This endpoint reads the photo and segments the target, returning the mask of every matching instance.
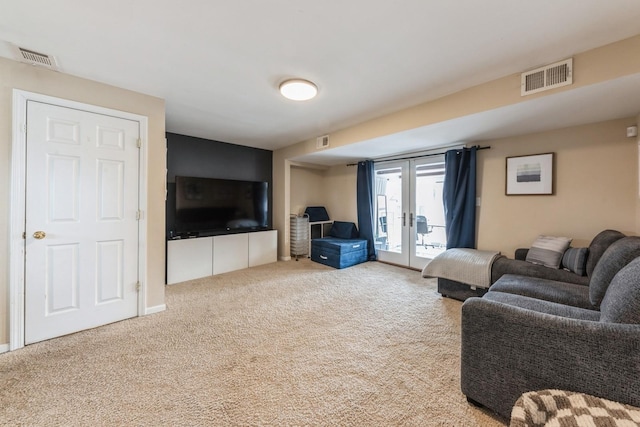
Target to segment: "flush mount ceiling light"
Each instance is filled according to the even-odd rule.
[[[289,99],[297,101],[302,101],[311,99],[315,97],[318,91],[317,86],[313,83],[309,81],[301,79],[290,79],[292,80],[287,80],[280,84],[279,88],[282,95]]]

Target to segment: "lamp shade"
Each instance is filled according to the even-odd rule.
[[[315,97],[318,91],[317,86],[313,83],[309,81],[301,79],[290,79],[292,80],[287,80],[280,84],[279,88],[282,95],[290,100],[302,101],[311,99]]]

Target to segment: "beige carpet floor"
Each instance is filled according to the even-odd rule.
[[[272,264],[170,286],[166,290],[167,310],[162,313],[136,318],[29,346],[20,350],[0,355],[0,421],[1,425],[148,426],[502,426],[505,422],[467,403],[459,388],[460,302],[439,296],[434,281],[421,278],[419,272],[373,262],[338,271],[306,260]]]

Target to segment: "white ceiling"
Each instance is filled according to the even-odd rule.
[[[575,0],[524,2],[509,0],[386,0],[311,1],[305,0],[191,0],[180,2],[164,0],[114,0],[97,3],[81,0],[0,0],[0,45],[0,56],[16,59],[11,44],[55,56],[62,72],[166,99],[166,129],[171,132],[272,150],[337,130],[485,82],[540,66],[640,33],[640,0]],[[351,158],[373,157],[461,141],[478,140],[639,114],[640,96],[628,97],[628,93],[640,94],[638,78],[628,78],[528,102],[407,132],[390,140],[386,137],[300,159],[329,164]],[[294,77],[312,80],[319,86],[318,98],[298,103],[281,98],[277,89],[279,82]]]

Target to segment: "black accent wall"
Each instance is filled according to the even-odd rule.
[[[272,180],[272,151],[259,149],[166,132],[167,144],[167,191],[166,214],[166,232],[167,240],[174,227],[175,203],[175,176],[187,176],[255,181],[268,181],[268,199],[269,205],[268,222],[270,229],[273,225],[272,216],[273,197]]]

